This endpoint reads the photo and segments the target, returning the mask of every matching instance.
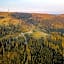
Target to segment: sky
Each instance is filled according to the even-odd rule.
[[[64,14],[64,0],[0,0],[0,11],[8,11],[8,8],[10,12],[24,12],[37,13],[44,13],[57,14]]]

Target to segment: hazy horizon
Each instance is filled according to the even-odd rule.
[[[20,12],[33,13],[42,13],[55,14],[64,14],[64,0],[44,0],[46,1],[42,0],[36,0],[38,1],[34,0],[18,0],[20,1],[16,0],[9,0],[11,1],[7,0],[2,0],[4,1],[0,0],[0,12],[8,12],[8,8],[9,10],[9,12]]]

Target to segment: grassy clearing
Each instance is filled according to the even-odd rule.
[[[39,39],[39,38],[48,36],[48,34],[43,32],[37,31],[38,32],[33,32],[32,35],[32,37]]]

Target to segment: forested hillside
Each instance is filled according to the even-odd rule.
[[[63,13],[62,15],[44,14],[28,13],[17,13],[13,12],[15,13],[7,12],[0,12],[0,64],[64,64],[64,17]]]

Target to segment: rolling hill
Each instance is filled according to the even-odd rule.
[[[64,14],[56,15],[52,14],[48,14],[34,13],[28,13],[12,12],[0,12],[0,64],[15,64],[13,63],[18,64],[54,64],[52,63],[57,64],[63,64],[64,54]]]

